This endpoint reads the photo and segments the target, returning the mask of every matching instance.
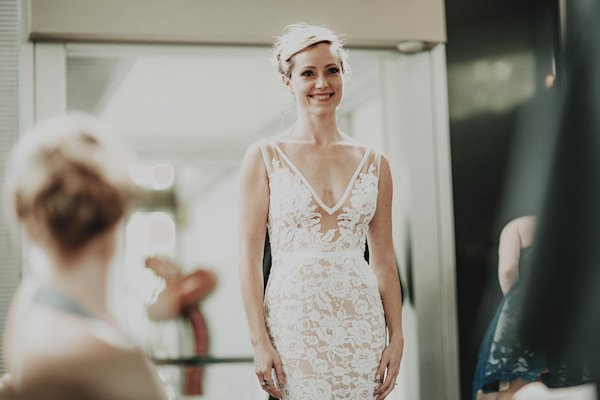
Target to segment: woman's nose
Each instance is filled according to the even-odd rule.
[[[328,86],[328,83],[325,75],[323,74],[317,75],[316,88],[322,89],[320,88],[324,88]]]

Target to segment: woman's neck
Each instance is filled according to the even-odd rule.
[[[110,315],[107,306],[107,278],[109,265],[112,254],[107,254],[106,245],[100,240],[88,244],[85,249],[75,254],[57,251],[50,254],[51,267],[46,281],[47,285],[76,301],[86,310],[99,318],[110,319]]]
[[[337,126],[336,114],[324,116],[306,115],[299,114],[298,118],[291,131],[289,136],[295,139],[307,141],[320,145],[325,145],[339,142],[342,138],[342,137]]]

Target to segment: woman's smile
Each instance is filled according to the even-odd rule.
[[[308,96],[319,101],[327,101],[331,99],[333,97],[334,93],[321,93],[317,94],[311,94]]]

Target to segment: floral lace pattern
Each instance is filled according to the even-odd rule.
[[[546,386],[554,388],[574,386],[587,383],[589,380],[582,365],[567,362],[567,358],[560,354],[552,354],[529,348],[526,342],[520,337],[518,326],[521,315],[522,294],[520,282],[518,280],[511,288],[500,302],[494,318],[490,324],[481,345],[473,383],[472,399],[476,400],[484,393],[489,393],[502,391],[504,387],[508,388],[508,384],[519,379],[532,382],[539,378]],[[519,265],[520,274],[528,268],[532,260],[533,247],[526,247],[521,249]]]
[[[323,208],[310,185],[293,164],[272,143],[266,142],[261,146],[269,175],[270,199],[268,225],[273,261],[265,297],[265,315],[267,328],[272,341],[281,357],[286,380],[286,385],[278,385],[285,400],[316,399],[374,399],[373,392],[378,386],[375,376],[386,341],[386,329],[383,308],[375,276],[364,258],[365,241],[369,223],[375,214],[378,191],[378,154],[368,149],[348,187],[347,193],[333,209]]]

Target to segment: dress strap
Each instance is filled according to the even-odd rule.
[[[84,319],[88,327],[90,333],[99,339],[115,347],[128,349],[135,347],[135,344],[126,336],[115,327],[81,307],[77,302],[61,293],[45,286],[39,286],[33,295],[33,303],[47,306],[81,317]]]
[[[381,161],[382,156],[380,151],[374,148],[373,147],[373,151],[375,155],[375,160],[374,160],[377,166],[377,173],[379,177]]]
[[[47,287],[40,286],[34,294],[34,302],[38,304],[42,304],[50,306],[54,308],[74,314],[87,319],[97,318],[84,309],[76,302],[68,297],[58,292]]]
[[[261,139],[258,143],[263,159],[269,177],[272,173],[273,167],[272,162],[275,151],[272,144],[266,139]]]

